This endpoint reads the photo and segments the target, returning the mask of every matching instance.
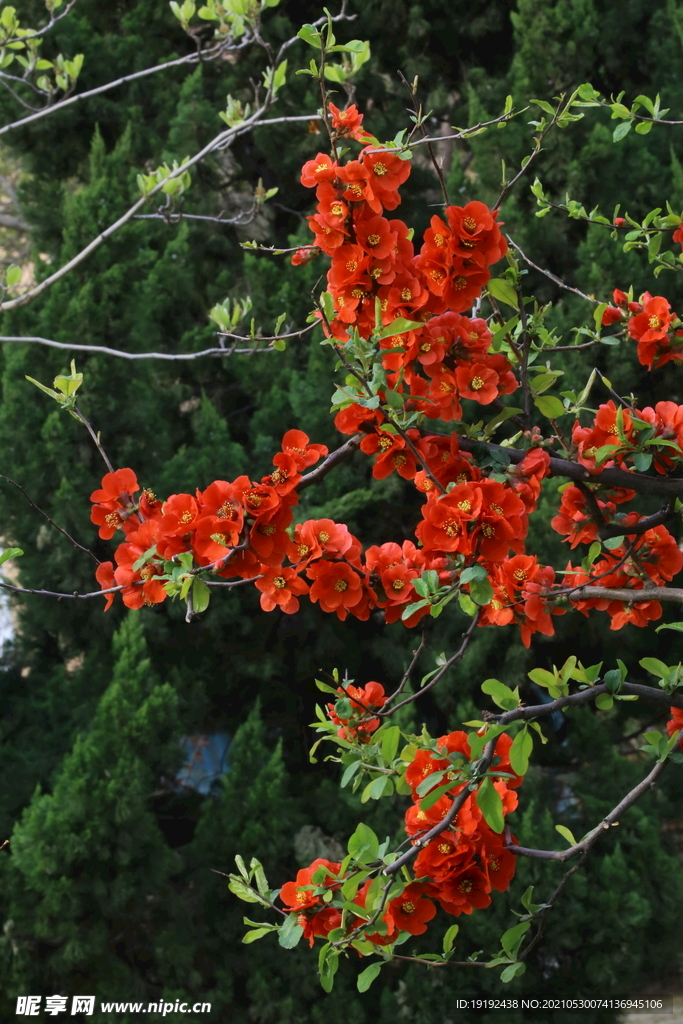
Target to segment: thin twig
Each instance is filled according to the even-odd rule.
[[[201,350],[197,352],[179,353],[168,353],[154,352],[132,353],[104,346],[90,345],[74,343],[64,343],[35,336],[20,337],[16,336],[0,336],[0,343],[35,343],[64,350],[90,352],[131,360],[152,359],[171,361],[180,360],[193,360],[205,357],[223,357],[235,354],[254,354],[277,351],[271,346],[260,348],[213,348]],[[255,341],[268,340],[256,338]]]
[[[379,717],[386,717],[392,715],[400,708],[416,700],[437,684],[452,665],[463,657],[471,640],[475,628],[478,624],[481,611],[477,610],[467,630],[463,635],[463,640],[461,645],[457,652],[445,663],[431,680],[417,692],[409,696],[391,708],[385,711],[381,709],[374,713]]]
[[[207,145],[171,173],[137,201],[116,221],[103,231],[66,264],[32,288],[15,298],[0,303],[0,311],[5,311],[25,305],[56,283],[82,262],[122,227],[132,220],[135,215],[164,187],[166,182],[182,175],[212,152],[220,148],[224,148],[235,139],[256,127],[263,127],[279,123],[299,122],[310,119],[308,115],[289,116],[278,118],[262,119],[270,101],[265,99],[263,105],[256,109],[253,114],[238,125],[231,127],[215,136]]]
[[[67,538],[72,545],[86,553],[99,565],[100,561],[91,550],[85,547],[72,538],[68,532],[54,522],[54,520],[36,504],[21,485],[4,474],[0,474],[0,479],[3,479],[18,489],[25,497],[31,506],[37,510],[47,521],[51,525]]]
[[[415,90],[408,82],[402,72],[398,71],[398,75],[408,92],[415,105],[411,112],[414,116],[416,125],[418,123],[423,135],[423,142],[426,144],[429,157],[438,178],[444,199],[445,206],[450,206],[450,201],[445,180],[442,169],[438,162],[430,141],[428,138],[428,133],[424,125],[424,121],[422,117],[422,108],[417,109]]]
[[[568,285],[553,273],[540,267],[529,259],[518,244],[517,244],[508,233],[506,237],[508,241],[528,265],[547,277],[559,286],[578,295],[593,304],[598,305],[599,301],[576,288]],[[589,347],[597,343],[589,342],[584,345],[578,346],[568,346],[567,348]]]
[[[413,652],[413,656],[398,687],[387,699],[384,705],[384,709],[393,702],[401,693],[407,684],[414,669],[427,643],[427,621],[423,622],[421,641],[418,647]]]
[[[249,36],[236,45],[229,47],[224,42],[208,51],[204,51],[200,54],[193,53],[126,75],[80,94],[75,95],[48,106],[31,115],[0,127],[0,135],[4,134],[12,129],[26,125],[44,117],[58,112],[76,103],[100,94],[120,86],[170,68],[214,59],[220,56],[227,50],[241,50],[251,43],[253,37]]]
[[[84,424],[96,446],[110,474],[114,472],[114,468],[105,451],[100,441],[99,434],[96,434],[90,423],[79,409],[74,404],[73,411],[75,416]]]

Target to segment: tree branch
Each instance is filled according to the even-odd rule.
[[[621,800],[605,818],[579,842],[563,851],[549,851],[526,848],[509,843],[506,848],[517,855],[548,860],[566,861],[578,853],[587,853],[602,833],[614,825],[618,825],[620,816],[636,802],[649,788],[653,787],[656,781],[668,762],[666,760],[658,762],[649,774]]]
[[[598,695],[611,693],[605,684],[599,684],[573,694],[563,696],[547,703],[517,708],[500,714],[485,713],[487,721],[506,726],[515,721],[524,721],[548,716],[569,706],[579,706],[593,701]],[[663,708],[676,707],[683,710],[683,693],[673,694],[666,694],[663,690],[646,685],[624,682],[619,693],[638,697],[646,702]]]
[[[147,203],[153,196],[160,192],[166,182],[182,175],[216,149],[224,147],[235,139],[253,128],[280,123],[308,121],[311,115],[288,116],[262,120],[262,116],[270,104],[270,98],[266,98],[261,106],[245,121],[220,133],[200,151],[170,174],[136,202],[129,210],[88,244],[85,248],[57,271],[29,290],[16,298],[0,303],[0,311],[7,311],[27,304],[61,279],[101,246],[110,237],[131,220]]]
[[[107,355],[130,360],[153,359],[170,361],[185,360],[193,360],[209,356],[218,357],[223,357],[235,354],[252,354],[277,351],[270,346],[263,348],[231,348],[220,347],[201,350],[197,352],[181,353],[165,353],[155,352],[133,353],[102,346],[60,342],[35,336],[20,337],[10,336],[0,336],[0,343],[35,343],[64,350],[73,351],[93,352],[102,355]],[[265,340],[256,338],[255,341]]]
[[[652,494],[670,497],[683,496],[683,478],[648,476],[632,471],[615,468],[604,468],[600,474],[592,474],[579,463],[551,456],[549,468],[551,476],[563,476],[575,481],[598,483],[602,485],[630,489],[639,493]],[[527,451],[511,448],[491,442],[480,441],[468,438],[463,435],[457,435],[461,450],[475,454],[478,447],[483,446],[490,450],[497,450],[507,453],[512,463],[517,464],[526,457]]]
[[[298,492],[318,482],[326,476],[335,466],[344,461],[356,452],[360,447],[362,435],[358,434],[353,436],[339,448],[327,456],[327,458],[315,469],[304,475],[296,488]]]
[[[225,42],[210,50],[198,53],[194,52],[173,60],[126,75],[103,85],[65,99],[0,128],[0,136],[15,128],[20,127],[62,110],[78,102],[106,92],[119,86],[148,76],[168,68],[181,66],[185,64],[194,64],[204,60],[212,60],[218,57],[227,50],[233,51],[242,49],[253,41],[253,37],[249,36],[236,46],[226,46]]]

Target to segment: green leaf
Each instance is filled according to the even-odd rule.
[[[551,117],[555,115],[555,110],[550,103],[544,100],[534,99],[530,99],[528,102],[532,103],[539,106],[544,112],[548,113]]]
[[[246,933],[241,941],[245,944],[249,944],[261,938],[273,930],[272,927],[261,927],[247,932]]]
[[[381,798],[390,780],[387,775],[383,775],[371,781],[365,788],[361,797],[361,802],[364,803],[371,799],[377,800]]]
[[[518,949],[525,934],[531,926],[531,922],[521,922],[507,930],[501,937],[501,946],[508,956],[512,957],[516,957]]]
[[[206,583],[198,577],[195,577],[192,586],[192,600],[193,610],[198,613],[204,612],[209,604],[211,593],[210,589]]]
[[[413,330],[420,330],[424,327],[424,323],[413,321],[400,317],[394,320],[389,324],[382,328],[379,334],[379,338],[383,339],[406,333]]]
[[[650,453],[636,452],[633,457],[634,466],[638,472],[646,472],[650,467],[654,456]]]
[[[515,962],[517,963],[511,964],[504,969],[501,974],[501,981],[506,983],[523,974],[526,969],[526,964],[522,962]]]
[[[556,825],[555,828],[558,833],[563,836],[571,846],[575,846],[577,842],[572,832],[566,826],[560,825]]]
[[[348,851],[356,860],[360,860],[364,863],[376,860],[378,856],[379,844],[378,838],[372,829],[363,823],[360,823],[349,839],[347,847]]]
[[[613,141],[616,143],[625,137],[630,131],[633,123],[630,121],[624,121],[615,128],[613,134]]]
[[[676,631],[683,632],[683,622],[676,623],[664,624],[656,628],[655,632],[657,633],[664,629],[671,629]],[[0,556],[0,565],[1,563],[1,559],[5,556]]]
[[[6,272],[6,283],[8,287],[12,287],[20,282],[22,275],[22,268],[15,265],[10,265]]]
[[[26,375],[25,379],[32,383],[40,389],[51,397],[60,402],[62,401],[62,397],[56,393],[53,389],[47,387],[28,375]]]
[[[538,685],[539,685],[545,688],[555,688],[559,685],[558,680],[553,673],[541,668],[532,669],[528,674],[529,678]]]
[[[292,949],[298,944],[303,934],[303,928],[298,922],[298,913],[291,913],[285,920],[278,931],[278,941],[280,946],[286,949]]]
[[[398,392],[386,388],[385,393],[385,402],[393,409],[398,409],[402,408],[405,402],[405,397]]]
[[[489,281],[487,285],[487,290],[495,299],[513,307],[518,309],[518,297],[516,291],[507,280],[500,278],[498,279],[494,278]]]
[[[476,565],[465,568],[462,572],[458,581],[462,584],[466,584],[474,580],[480,580],[487,579],[488,575],[483,565]]]
[[[257,903],[269,907],[269,903],[261,897],[250,888],[246,884],[236,877],[231,877],[228,887],[232,893],[245,902],[252,903]]]
[[[463,592],[458,592],[458,603],[462,611],[467,615],[471,617],[475,615],[477,610],[477,606],[468,595]]]
[[[497,427],[508,419],[523,412],[522,408],[511,406],[503,409],[492,418],[485,426],[485,432],[487,436],[492,435]]]
[[[493,598],[494,592],[488,578],[484,580],[473,580],[469,586],[470,597],[477,605],[484,606],[489,604]]]
[[[596,707],[602,710],[608,710],[613,707],[614,702],[614,698],[609,694],[605,693],[599,695],[595,698]]]
[[[401,617],[403,622],[412,616],[415,612],[424,607],[428,606],[431,602],[428,600],[421,600],[421,601],[410,603],[404,610]]]
[[[491,678],[482,683],[481,690],[491,696],[495,704],[507,711],[512,710],[518,706],[519,700],[519,695],[517,690],[514,691],[496,679]]]
[[[638,134],[645,135],[649,133],[653,126],[653,121],[645,121],[636,124],[635,130]]]
[[[459,925],[455,924],[448,928],[443,938],[443,952],[446,953],[450,952],[453,947],[454,941],[459,931]]]
[[[620,547],[624,542],[624,537],[622,534],[621,536],[611,537],[607,539],[603,542],[605,547],[609,550],[614,550]]]
[[[320,49],[321,39],[319,31],[312,24],[306,24],[298,31],[297,36],[309,44],[317,49]]]
[[[15,547],[11,547],[3,551],[0,555],[0,565],[13,558],[21,556],[24,554],[23,550]]]
[[[273,91],[275,92],[285,83],[288,61],[285,59],[280,63],[275,71],[273,78]]]
[[[509,758],[512,769],[518,775],[524,775],[528,769],[529,759],[533,749],[533,739],[526,726],[516,735],[509,752]]]
[[[542,415],[550,419],[555,419],[565,414],[566,411],[563,404],[560,399],[554,396],[544,396],[534,398],[534,404],[538,409]]]
[[[476,802],[482,812],[487,823],[492,830],[497,833],[502,833],[504,827],[504,823],[502,799],[493,784],[490,777],[486,777],[480,786],[477,792]]]
[[[363,992],[367,991],[379,974],[383,965],[380,960],[371,964],[360,973],[357,980],[357,988],[359,992]]]
[[[387,762],[391,764],[396,756],[399,742],[401,737],[401,733],[398,726],[390,726],[382,736],[382,755]]]
[[[669,668],[657,658],[649,657],[640,660],[639,664],[648,672],[660,678],[668,680],[669,676]],[[669,628],[677,629],[682,624],[672,624]]]
[[[420,800],[420,809],[424,811],[428,810],[446,793],[453,789],[454,786],[458,784],[457,781],[449,780],[449,781],[433,789],[424,797]]]
[[[337,971],[339,964],[339,955],[337,951],[332,949],[329,943],[321,948],[319,959],[319,966],[320,982],[325,992],[331,992],[334,982],[334,977]]]

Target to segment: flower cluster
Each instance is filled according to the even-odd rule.
[[[392,152],[365,146],[357,159],[342,164],[321,153],[305,164],[300,178],[305,187],[316,187],[317,213],[307,219],[316,239],[314,249],[331,257],[327,288],[333,297],[335,316],[323,326],[340,343],[347,341],[352,326],[366,339],[375,327],[378,306],[383,325],[400,318],[425,325],[403,333],[399,347],[392,336],[383,341],[383,363],[389,385],[410,397],[412,407],[431,418],[449,421],[462,418],[461,398],[485,404],[519,387],[506,356],[489,352],[492,337],[485,320],[462,315],[481,294],[490,277],[489,267],[508,251],[497,221],[497,213],[478,201],[445,208],[444,218],[433,216],[419,253],[415,254],[411,232],[401,219],[386,219],[382,213],[394,210],[400,203],[399,188],[410,174],[410,164]],[[355,432],[360,422],[378,422],[382,419],[355,403],[338,414],[335,425],[343,432]],[[297,264],[305,260],[304,249],[292,258]]]
[[[436,740],[437,751],[417,750],[404,775],[414,799],[405,816],[405,829],[413,844],[420,848],[413,865],[414,880],[381,911],[362,938],[376,946],[394,942],[402,931],[416,936],[424,933],[437,911],[435,903],[449,915],[469,914],[490,904],[492,890],[506,891],[515,873],[516,859],[503,837],[487,824],[473,792],[468,795],[452,822],[433,838],[424,843],[425,834],[444,820],[454,799],[466,787],[463,770],[471,759],[470,740],[465,732],[453,732]],[[335,905],[338,890],[348,875],[341,873],[341,864],[318,858],[297,873],[296,881],[287,882],[280,891],[280,901],[296,917],[312,947],[316,936],[327,937],[332,930],[343,928],[348,935],[372,917],[366,905],[372,881],[370,877],[358,888],[352,901],[363,913],[352,915]],[[515,810],[519,799],[514,791],[523,781],[512,769],[508,758],[512,740],[505,732],[495,740],[494,770],[506,776],[492,783],[500,799],[503,816]],[[363,694],[363,701],[384,701],[381,684],[369,683],[364,691],[351,686],[344,693]],[[426,799],[431,789],[445,785],[446,789],[435,803]]]
[[[637,343],[637,356],[640,363],[651,369],[659,367],[670,361],[683,360],[683,332],[680,319],[671,309],[670,303],[663,296],[653,296],[648,292],[643,293],[638,302],[631,301],[623,291],[615,289],[613,293],[614,306],[608,306],[603,313],[602,322],[604,326],[626,321],[628,333]]]
[[[367,742],[380,725],[380,719],[372,712],[381,708],[386,702],[384,687],[379,682],[371,681],[364,687],[349,685],[345,688],[338,687],[338,692],[343,696],[334,704],[327,704],[329,719],[339,727],[337,734],[339,738],[352,742],[361,743]]]
[[[459,770],[471,757],[469,737],[463,731],[455,731],[439,738],[436,743],[443,755],[441,759],[424,750],[418,751],[406,770],[405,779],[412,789],[413,804],[405,814],[406,832],[421,849],[414,862],[414,873],[424,886],[424,894],[436,900],[443,910],[455,916],[488,906],[491,901],[491,890],[506,891],[514,874],[516,858],[505,846],[503,835],[494,832],[486,822],[474,794],[469,794],[452,824],[423,846],[422,836],[447,816],[452,801],[465,787]],[[501,800],[503,816],[517,809],[518,798],[514,791],[524,780],[512,770],[508,754],[513,741],[506,733],[497,737],[494,754],[495,769],[506,775],[492,783]],[[425,811],[420,801],[432,790],[453,779],[454,785]]]
[[[683,555],[673,537],[665,527],[660,525],[604,553],[588,570],[567,564],[566,587],[584,587],[597,580],[602,587],[637,590],[653,585],[666,585],[683,567]],[[596,598],[583,600],[572,599],[572,605],[587,616],[592,608],[606,611],[611,617],[611,630],[617,630],[628,624],[642,626],[660,618],[662,614],[661,602],[655,600],[632,602]],[[634,525],[642,518],[636,513],[629,513],[624,518],[623,524],[626,528]]]
[[[576,459],[593,475],[598,475],[603,469],[616,465],[620,468],[644,468],[638,462],[648,454],[646,465],[653,464],[658,473],[665,474],[671,471],[675,459],[683,459],[683,407],[673,402],[658,402],[654,408],[648,406],[642,410],[616,407],[613,400],[599,406],[592,426],[582,427],[577,420],[572,431],[572,440],[576,448]]]
[[[308,592],[308,586],[291,570],[281,568],[292,542],[287,530],[293,519],[292,507],[299,501],[296,487],[302,478],[302,472],[328,453],[324,445],[310,444],[306,433],[292,429],[283,436],[282,451],[273,458],[274,471],[255,483],[245,475],[231,482],[216,480],[201,492],[172,494],[164,503],[147,490],[136,503],[132,496],[140,489],[134,473],[128,468],[104,475],[101,488],[93,492],[91,520],[98,525],[101,538],[108,539],[120,528],[126,536],[115,552],[115,563],[103,562],[95,574],[102,588],[123,587],[122,598],[129,609],[159,603],[168,595],[161,580],[181,555],[190,553],[196,572],[208,568],[224,578],[258,578],[262,606],[269,611],[278,605],[291,613],[299,609],[297,594]],[[108,594],[107,609],[114,595]]]
[[[367,620],[374,609],[381,609],[387,624],[400,620],[410,628],[457,592],[479,606],[479,626],[517,623],[527,647],[534,632],[553,635],[552,617],[573,604],[583,612],[595,607],[609,612],[614,629],[628,622],[640,626],[662,614],[659,602],[573,601],[570,588],[592,584],[634,589],[671,580],[683,563],[672,535],[662,526],[605,550],[599,560],[567,568],[564,588],[557,585],[554,571],[524,551],[529,516],[535,509],[551,463],[540,436],[526,431],[524,461],[499,472],[482,469],[461,445],[457,434],[429,433],[413,425],[402,431],[381,408],[389,392],[422,420],[460,421],[463,400],[487,405],[520,386],[506,355],[494,351],[487,320],[465,314],[490,279],[490,267],[508,251],[494,211],[476,200],[433,217],[417,253],[406,223],[386,215],[401,204],[400,189],[410,175],[410,163],[369,136],[355,105],[343,110],[328,106],[333,142],[350,139],[362,144],[358,157],[343,161],[322,153],[304,164],[300,181],[316,191],[317,211],[308,218],[315,242],[295,254],[295,264],[324,252],[331,260],[327,278],[334,313],[319,314],[325,331],[343,351],[353,334],[365,338],[401,317],[407,330],[378,339],[383,386],[372,402],[346,395],[334,419],[341,434],[362,434],[361,450],[373,459],[373,476],[379,480],[395,472],[426,496],[413,540],[363,547],[345,525],[326,518],[293,524],[302,474],[328,452],[297,429],[286,432],[272,472],[256,483],[245,475],[232,482],[218,480],[194,494],[173,494],[164,503],[139,487],[132,469],[108,473],[93,496],[92,518],[103,540],[124,533],[112,562],[101,563],[96,574],[110,607],[116,587],[129,608],[158,603],[179,591],[177,563],[182,562],[185,580],[207,570],[227,579],[254,579],[262,609],[296,613],[303,595],[337,617]],[[667,401],[641,410],[602,403],[589,426],[576,421],[571,436],[574,457],[596,480],[587,487],[566,486],[553,526],[573,547],[598,540],[600,524],[638,525],[642,516],[616,509],[634,495],[625,489],[599,487],[599,476],[608,466],[667,474],[683,455],[683,407]],[[617,288],[602,323],[624,322],[644,364],[651,367],[683,357],[683,332],[666,299],[645,293],[637,303]],[[353,716],[340,716],[340,730],[369,733]],[[556,600],[568,594],[563,609]]]

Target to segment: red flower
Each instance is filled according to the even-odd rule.
[[[194,497],[189,494],[174,494],[163,505],[163,515],[160,521],[160,533],[166,537],[185,536],[194,528],[199,512],[198,506]]]
[[[492,886],[487,875],[474,865],[463,869],[460,873],[437,885],[430,886],[429,891],[437,900],[441,906],[447,913],[458,916],[462,913],[471,914],[473,909],[483,909],[491,903],[490,891]]]
[[[102,488],[91,492],[90,501],[96,502],[91,511],[91,521],[100,527],[98,534],[103,539],[110,539],[118,529],[135,530],[139,524],[138,516],[130,521],[131,512],[126,510],[133,505],[131,495],[140,488],[135,475],[131,469],[126,468],[105,474],[102,480]]]
[[[315,580],[310,590],[310,600],[315,603],[319,601],[322,611],[335,612],[343,622],[346,618],[349,610],[354,608],[363,599],[363,593],[360,576],[345,562],[330,562],[322,559],[308,566],[306,571],[309,578]]]
[[[401,896],[390,902],[386,913],[387,923],[392,930],[396,929],[415,935],[423,934],[427,929],[427,923],[436,915],[436,908],[430,900],[424,897],[425,888],[418,883],[411,883],[406,888]]]
[[[670,712],[672,716],[671,720],[666,724],[667,731],[670,737],[676,732],[683,729],[683,710],[675,707],[671,707]],[[683,748],[683,732],[682,730],[679,740],[679,745],[682,750]]]
[[[480,363],[459,365],[455,374],[460,397],[470,399],[482,404],[488,404],[494,400],[498,394],[497,384],[499,379],[498,374],[488,367]]]
[[[628,324],[629,333],[638,343],[638,358],[641,363],[651,368],[656,352],[657,347],[654,343],[663,341],[667,336],[672,318],[670,303],[662,296],[650,297],[643,302],[643,311],[631,318]]]
[[[389,221],[380,216],[356,218],[354,224],[358,243],[364,252],[376,259],[383,259],[390,255],[393,251],[398,239],[397,233],[391,230]]]
[[[363,115],[359,113],[355,104],[349,105],[345,110],[341,111],[331,102],[328,105],[330,113],[332,117],[332,126],[336,133],[340,136],[352,138],[361,141],[369,134],[361,127],[363,119]]]
[[[297,574],[296,570],[292,568],[277,567],[267,569],[261,578],[255,581],[255,585],[261,593],[260,603],[263,611],[273,611],[278,605],[285,614],[293,614],[299,610],[300,603],[296,595],[307,594],[309,590],[308,585]]]
[[[608,306],[603,313],[601,322],[603,326],[608,326],[616,322],[621,320],[622,316],[621,310],[615,307]]]
[[[506,891],[515,873],[517,860],[517,856],[503,847],[502,843],[487,839],[481,849],[480,855],[484,871],[492,888],[501,892]]]
[[[114,576],[114,567],[112,562],[109,561],[101,563],[97,567],[95,575],[98,582],[102,590],[107,590],[118,585]],[[105,613],[111,606],[114,599],[114,593],[104,594],[105,600]]]
[[[422,510],[423,519],[416,529],[416,534],[426,550],[433,550],[468,554],[470,550],[470,541],[467,532],[468,523],[477,519],[481,508],[482,500],[482,491],[469,484],[457,485],[445,496],[427,503]]]
[[[448,207],[445,212],[452,231],[452,251],[457,255],[474,260],[479,266],[486,267],[498,261],[507,251],[508,246],[496,221],[498,210],[491,212],[484,203],[473,201],[462,207]]]
[[[330,181],[335,178],[337,171],[337,165],[328,155],[319,153],[314,160],[309,161],[303,166],[301,177],[301,183],[307,187],[316,187],[320,181]]]
[[[422,848],[415,861],[414,866],[415,875],[419,878],[428,877],[435,882],[445,881],[451,876],[458,873],[472,861],[475,848],[471,842],[462,842],[456,834],[448,831],[444,831]]]
[[[337,688],[340,695],[350,701],[352,712],[351,716],[342,719],[336,712],[336,704],[327,704],[328,716],[333,723],[341,727],[337,734],[340,738],[362,742],[369,739],[369,734],[375,731],[380,725],[380,719],[372,715],[372,711],[381,708],[386,702],[384,687],[375,681],[371,681],[364,687],[358,687],[350,685],[345,688]]]
[[[100,503],[113,501],[123,505],[127,504],[129,497],[139,489],[135,473],[130,468],[125,468],[107,474],[103,477],[101,489],[95,490],[90,497],[91,501]]]
[[[207,565],[218,561],[229,555],[238,542],[240,533],[234,530],[229,520],[210,515],[201,517],[197,522],[192,541],[192,547],[199,563]]]
[[[315,443],[309,443],[309,438],[302,430],[292,429],[285,433],[282,440],[282,451],[293,458],[296,462],[299,470],[310,467],[322,457],[328,455],[328,449],[326,445]]]
[[[295,266],[308,264],[313,259],[322,253],[322,250],[317,246],[311,245],[299,249],[291,256],[291,264]]]

